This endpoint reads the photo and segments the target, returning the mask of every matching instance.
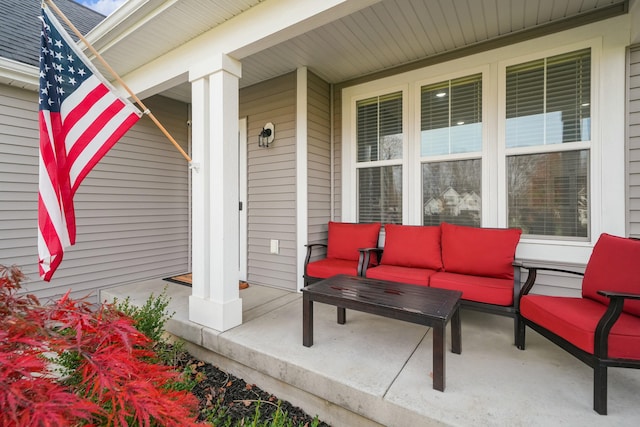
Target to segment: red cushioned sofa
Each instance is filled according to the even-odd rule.
[[[332,221],[328,223],[328,244],[320,243],[308,244],[304,267],[304,287],[316,281],[339,274],[358,276],[362,273],[364,255],[359,249],[377,247],[381,223],[349,223]],[[314,251],[320,248],[326,248],[326,258],[310,261]],[[375,262],[375,257],[368,257],[367,265]]]
[[[517,338],[518,322],[518,298],[520,291],[520,268],[514,261],[516,248],[522,231],[514,228],[480,228],[443,223],[439,226],[416,226],[385,224],[385,248],[369,248],[363,251],[363,275],[370,278],[462,291],[461,306],[491,313],[508,316],[514,318],[514,338]],[[381,257],[379,264],[371,266],[367,256],[374,253]]]
[[[576,274],[580,273],[558,269],[522,266],[530,271],[523,288],[519,306],[522,320],[519,324],[518,348],[525,349],[525,325],[530,327],[594,369],[594,410],[603,415],[607,413],[607,367],[619,367],[640,368],[640,276],[637,271],[640,260],[640,240],[602,234],[595,245],[583,276],[581,297],[567,297],[529,294],[537,276],[537,271],[542,270]]]

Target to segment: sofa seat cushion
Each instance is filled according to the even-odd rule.
[[[422,268],[409,267],[386,265],[382,264],[375,267],[369,268],[366,272],[366,277],[374,279],[403,283],[425,286],[429,286],[429,279],[435,272],[435,270]]]
[[[414,267],[435,270],[442,270],[441,247],[441,228],[438,226],[417,226],[390,224],[385,224],[385,235],[384,252],[381,260],[381,264],[407,267]]]
[[[430,278],[430,287],[462,291],[462,299],[472,301],[503,306],[513,306],[514,283],[513,279],[501,279],[460,274],[445,272],[438,272]]]
[[[607,306],[588,298],[561,297],[541,295],[524,295],[520,301],[520,312],[523,317],[537,324],[563,338],[590,354],[594,354],[595,329]],[[609,337],[609,358],[640,359],[640,318],[623,312],[612,328]]]
[[[360,255],[359,248],[375,248],[377,245],[381,224],[379,223],[372,223],[368,224],[362,223],[354,223],[328,222],[328,235],[327,258],[342,259],[347,260],[358,261]]]
[[[306,270],[308,276],[318,278],[326,278],[340,274],[345,274],[353,276],[358,276],[358,261],[330,258],[327,258],[309,263]]]
[[[513,279],[513,263],[517,246],[521,233],[520,229],[481,228],[442,223],[442,258],[445,271],[455,273],[506,279]]]

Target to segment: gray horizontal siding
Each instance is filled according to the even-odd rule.
[[[331,169],[331,132],[330,85],[314,74],[309,72],[308,79],[308,113],[307,169],[308,207],[308,232],[307,241],[311,243],[322,241],[326,242],[327,236],[327,223],[331,218],[330,189],[331,181],[330,173]],[[314,251],[314,259],[325,255],[323,251]]]
[[[252,283],[292,290],[296,289],[296,138],[295,130],[296,96],[296,73],[291,73],[266,82],[242,89],[240,93],[240,117],[247,117],[247,243],[247,280]],[[275,125],[275,139],[270,148],[259,148],[257,144],[257,135],[268,121]],[[280,254],[270,254],[270,239],[279,239]]]
[[[71,289],[74,296],[89,296],[95,300],[99,288],[174,274],[188,270],[189,236],[189,193],[187,164],[173,146],[147,117],[143,117],[115,146],[89,174],[74,197],[77,225],[76,244],[65,252],[64,260],[50,283],[41,282],[38,275],[37,260],[38,125],[37,120],[37,97],[35,93],[0,85],[0,263],[6,265],[16,264],[29,276],[26,289],[42,298],[57,296]],[[159,97],[144,101],[177,140],[187,147],[187,105]]]

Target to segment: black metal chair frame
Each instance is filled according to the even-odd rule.
[[[601,415],[607,415],[607,367],[631,368],[640,369],[640,360],[608,358],[608,341],[610,330],[621,315],[625,299],[640,300],[640,294],[633,294],[602,291],[598,291],[599,294],[609,298],[610,302],[606,311],[598,323],[595,333],[594,354],[589,353],[577,347],[572,343],[539,325],[521,316],[519,324],[518,336],[516,340],[518,349],[525,350],[525,327],[528,326],[584,363],[594,369],[594,387],[593,391],[594,405],[594,410]],[[527,280],[522,288],[521,297],[529,293],[535,282],[537,271],[552,271],[584,276],[584,273],[554,268],[530,267],[523,265],[529,272]]]

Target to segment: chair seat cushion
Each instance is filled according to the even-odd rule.
[[[436,270],[421,268],[386,265],[381,265],[370,268],[366,271],[366,277],[369,278],[424,286],[428,286],[430,276],[434,274]]]
[[[600,319],[606,310],[606,306],[591,299],[585,298],[562,297],[541,295],[526,295],[521,298],[520,305],[520,312],[523,317],[537,324],[570,342],[586,352],[594,354],[595,330]],[[640,318],[623,312],[612,328],[609,337],[609,357],[640,360]]]
[[[514,283],[513,279],[503,279],[475,276],[470,275],[445,272],[438,272],[430,278],[430,287],[462,291],[462,299],[472,301],[503,306],[513,306]]]
[[[339,274],[345,274],[353,276],[357,276],[358,261],[330,258],[326,258],[321,260],[310,262],[307,266],[307,275],[311,277],[320,278],[327,278]]]

